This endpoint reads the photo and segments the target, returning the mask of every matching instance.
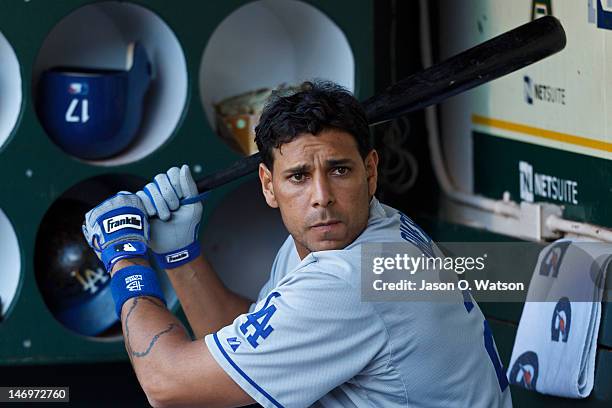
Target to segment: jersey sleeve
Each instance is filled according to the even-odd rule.
[[[264,298],[258,302],[253,312],[237,317],[231,325],[205,337],[206,344],[217,363],[252,397],[264,407],[304,407],[310,405],[339,385],[349,380],[375,361],[382,365],[388,362],[386,352],[387,336],[384,325],[372,307],[360,301],[360,291],[338,277],[324,273],[303,270],[288,277]]]

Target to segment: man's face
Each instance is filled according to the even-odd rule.
[[[294,239],[298,253],[302,259],[310,252],[323,250],[342,249],[352,242],[366,228],[369,215],[369,202],[376,189],[378,156],[374,149],[362,160],[355,139],[348,133],[338,130],[329,129],[322,132],[315,136],[311,134],[303,134],[274,150],[273,155],[274,159],[272,173],[264,164],[260,165],[259,174],[264,195],[268,204],[274,208],[279,208],[284,224]]]

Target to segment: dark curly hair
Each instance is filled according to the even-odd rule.
[[[301,84],[296,92],[287,95],[284,89],[275,90],[268,100],[260,118],[259,124],[255,128],[255,141],[262,156],[263,163],[272,171],[273,161],[273,149],[291,141],[301,134],[306,133],[316,135],[325,130],[336,129],[344,131],[352,135],[355,139],[363,160],[371,150],[369,128],[365,112],[359,101],[346,89],[330,81],[308,81]]]

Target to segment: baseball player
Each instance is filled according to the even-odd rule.
[[[378,155],[370,146],[368,122],[360,104],[347,90],[327,82],[305,83],[294,95],[274,95],[266,106],[256,129],[256,141],[263,158],[259,173],[263,195],[268,205],[279,210],[289,234],[273,262],[270,277],[254,303],[226,289],[200,251],[198,232],[203,203],[181,205],[180,200],[199,194],[188,167],[172,168],[137,193],[120,192],[85,214],[84,235],[112,275],[111,288],[122,323],[126,348],[138,378],[151,404],[156,407],[183,406],[229,407],[258,403],[265,407],[511,407],[510,390],[485,318],[468,293],[458,293],[461,302],[365,302],[361,300],[361,245],[374,242],[403,242],[415,256],[438,250],[427,235],[404,214],[376,200]],[[177,294],[196,338],[192,340],[177,318],[168,311],[155,274],[144,257],[149,249],[166,272]]]

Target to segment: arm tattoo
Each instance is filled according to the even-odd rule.
[[[169,324],[167,328],[154,335],[145,351],[139,352],[133,349],[130,341],[130,337],[129,320],[132,313],[136,307],[140,300],[147,301],[157,306],[158,307],[163,308],[163,306],[157,302],[147,297],[135,297],[133,301],[127,314],[125,320],[125,329],[126,347],[131,360],[132,357],[144,357],[149,354],[152,348],[160,337],[178,327],[178,325],[174,323]]]

